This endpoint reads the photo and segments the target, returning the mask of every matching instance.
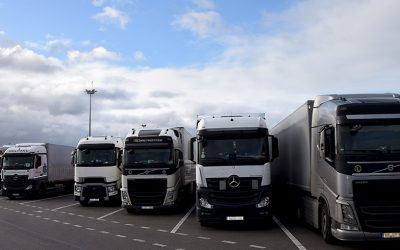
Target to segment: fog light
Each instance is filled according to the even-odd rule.
[[[345,222],[347,224],[357,224],[357,222],[355,218],[354,214],[350,205],[342,204],[341,205],[343,218],[343,222]]]
[[[208,200],[204,198],[200,198],[199,201],[200,206],[208,209],[212,209],[214,207],[207,201]]]
[[[256,205],[257,208],[261,208],[265,207],[269,205],[270,199],[269,197],[266,197],[262,198],[260,202]]]
[[[348,231],[359,231],[359,228],[356,226],[349,225],[345,224],[340,224],[340,229]]]
[[[81,186],[79,186],[75,185],[75,191],[79,193],[81,192]]]
[[[32,185],[28,185],[26,188],[26,190],[31,190],[32,189]]]

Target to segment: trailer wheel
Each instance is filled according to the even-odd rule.
[[[325,202],[324,204],[323,202],[320,215],[320,225],[322,236],[325,242],[330,244],[334,243],[334,238],[331,232],[331,218],[329,214],[329,210]]]

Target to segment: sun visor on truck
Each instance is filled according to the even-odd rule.
[[[78,149],[113,149],[115,148],[115,144],[111,143],[104,143],[100,144],[80,144],[78,147]]]

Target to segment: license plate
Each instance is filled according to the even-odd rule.
[[[155,209],[154,208],[153,206],[143,206],[140,208],[149,210],[151,209]]]
[[[14,193],[11,195],[15,196],[19,196],[19,193]]]
[[[389,238],[387,239],[392,238],[400,238],[400,232],[390,232],[388,233],[383,233],[382,236],[384,238]]]
[[[228,221],[243,221],[244,219],[244,217],[242,216],[227,216],[226,219]]]
[[[90,201],[99,201],[101,199],[97,198],[94,198],[90,199]]]

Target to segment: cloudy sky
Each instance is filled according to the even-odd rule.
[[[73,145],[88,133],[89,97],[83,91],[93,86],[98,91],[94,96],[92,114],[92,134],[124,136],[132,129],[144,124],[151,127],[185,126],[193,129],[197,114],[249,112],[266,112],[268,126],[272,126],[307,100],[319,94],[350,93],[399,92],[400,82],[400,1],[396,0],[221,0],[62,0],[58,1],[46,0],[0,0],[0,144],[37,141]]]

